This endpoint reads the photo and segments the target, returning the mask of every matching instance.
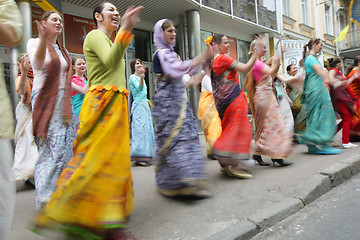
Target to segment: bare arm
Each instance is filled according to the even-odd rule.
[[[6,24],[0,23],[0,44],[2,44],[10,48],[14,47],[18,42],[19,40],[13,28],[10,26]]]
[[[249,72],[252,68],[255,62],[257,55],[256,51],[254,51],[252,55],[251,56],[251,57],[246,64],[239,62],[238,63],[235,68],[236,71],[239,72],[245,73]]]
[[[287,84],[291,84],[297,82],[303,82],[305,78],[306,74],[306,72],[304,71],[299,74],[295,76],[291,76],[287,77],[283,74],[281,73],[277,73],[276,77],[281,81]]]
[[[275,55],[272,59],[272,62],[271,67],[267,66],[262,70],[262,73],[266,75],[270,75],[274,78],[276,76],[280,66],[280,58],[276,56]]]
[[[86,95],[86,94],[88,90],[88,85],[86,85],[83,87],[77,85],[72,82],[71,84],[72,90],[76,91],[84,95]]]
[[[326,69],[322,68],[320,64],[316,64],[312,66],[312,69],[319,75],[326,79],[328,83],[332,82],[337,81],[333,79],[333,76],[330,76],[328,71]]]

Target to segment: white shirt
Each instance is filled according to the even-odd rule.
[[[201,87],[201,92],[208,91],[208,92],[212,93],[212,87],[211,78],[207,75],[205,75],[202,80]]]
[[[43,66],[40,66],[39,60],[35,58],[35,53],[40,42],[40,38],[32,38],[28,40],[27,47],[27,51],[34,75],[33,86],[33,90],[37,90],[41,89],[45,81],[47,69],[51,59],[48,49],[46,49],[46,53],[44,62]],[[59,88],[64,90],[65,86],[66,77],[67,69],[68,65],[64,57],[60,53],[60,69]],[[59,50],[57,44],[55,47],[55,50],[58,54]]]

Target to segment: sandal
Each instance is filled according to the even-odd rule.
[[[136,161],[135,164],[137,166],[147,167],[153,165],[149,162],[146,162]]]
[[[222,167],[221,170],[223,172],[229,176],[238,178],[243,179],[249,179],[253,177],[251,174],[240,168],[231,166],[224,166],[226,167]]]

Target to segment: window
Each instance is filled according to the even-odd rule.
[[[283,15],[288,16],[290,16],[289,7],[288,0],[284,0],[282,1],[283,3]]]
[[[301,11],[302,23],[307,24],[305,25],[309,25],[309,23],[307,15],[307,0],[300,0],[300,7]]]
[[[331,10],[330,11],[331,7],[329,5],[325,4],[324,3],[325,13],[325,33],[328,34],[332,35],[332,31],[331,27],[332,25]]]

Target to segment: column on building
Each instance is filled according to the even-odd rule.
[[[191,59],[202,53],[201,47],[200,24],[200,16],[199,11],[195,10],[188,10],[187,12],[186,10],[187,30],[188,41],[189,57]],[[190,89],[189,100],[192,107],[195,118],[197,119],[198,113],[198,105],[200,94],[196,87],[197,86],[191,86]],[[201,126],[198,120],[198,125]]]

